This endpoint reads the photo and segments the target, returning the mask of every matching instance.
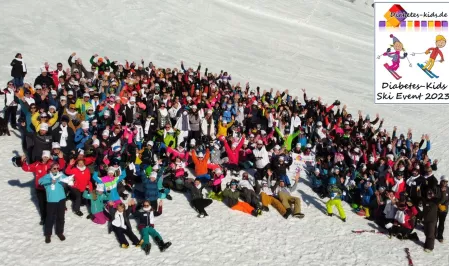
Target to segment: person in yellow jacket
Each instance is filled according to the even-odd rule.
[[[227,130],[234,124],[234,120],[228,123],[227,121],[223,120],[222,121],[222,117],[220,117],[220,122],[219,120],[218,125],[217,138],[218,138],[222,136],[227,136]]]
[[[77,99],[75,103],[75,105],[77,112],[83,115],[84,113],[85,115],[89,107],[93,106],[92,105],[89,100],[90,100],[90,96],[89,93],[84,93],[82,99]]]
[[[36,112],[32,115],[31,120],[31,121],[37,133],[38,132],[39,132],[41,123],[47,123],[50,129],[58,120],[58,114],[56,111],[53,116],[53,117],[49,119],[49,116],[47,112],[39,113],[40,112]]]

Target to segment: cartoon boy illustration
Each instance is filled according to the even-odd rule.
[[[429,54],[431,52],[429,60],[428,60],[426,65],[421,69],[428,69],[430,72],[438,55],[441,57],[440,63],[444,62],[444,59],[443,54],[440,49],[446,46],[446,41],[445,37],[441,35],[437,35],[436,38],[436,47],[434,48],[430,48],[426,50],[425,54]]]
[[[393,45],[390,45],[394,48],[395,52],[391,52],[391,48],[388,48],[386,53],[383,54],[383,56],[387,56],[391,58],[392,58],[392,65],[388,65],[387,69],[395,71],[399,68],[400,64],[400,59],[404,59],[407,57],[407,53],[405,51],[402,57],[401,57],[399,52],[404,51],[403,46],[403,45],[395,36],[391,34],[389,38],[393,38]]]

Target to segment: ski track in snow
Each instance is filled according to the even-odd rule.
[[[125,58],[139,62],[141,58],[164,67],[179,66],[179,61],[184,60],[186,66],[196,66],[199,61],[211,71],[218,72],[222,69],[231,73],[234,81],[250,81],[251,87],[286,89],[302,98],[300,88],[306,88],[309,96],[320,96],[329,103],[338,98],[354,115],[359,109],[373,118],[376,112],[386,119],[384,125],[390,132],[395,124],[399,131],[405,133],[409,127],[413,128],[415,140],[423,133],[431,133],[432,146],[431,157],[441,161],[437,174],[447,173],[449,155],[445,145],[448,138],[448,126],[444,115],[448,108],[444,105],[375,105],[373,100],[373,9],[367,1],[322,0],[282,1],[249,0],[244,2],[235,0],[189,1],[162,0],[157,2],[140,0],[104,1],[39,1],[20,0],[0,2],[0,9],[9,11],[2,16],[0,51],[0,82],[5,85],[10,73],[9,63],[17,52],[22,52],[30,72],[25,80],[34,80],[38,73],[38,67],[47,61],[54,67],[57,61],[67,66],[67,58],[75,50],[86,65],[91,54],[98,53],[123,62]],[[99,265],[135,265],[145,262],[170,265],[407,265],[404,247],[409,247],[415,265],[449,265],[446,245],[436,243],[434,254],[425,254],[420,246],[408,241],[390,240],[384,236],[369,234],[353,235],[351,229],[370,229],[375,225],[352,213],[348,205],[343,204],[349,221],[343,224],[338,218],[330,218],[325,215],[325,201],[318,198],[309,188],[307,179],[301,179],[298,190],[303,200],[302,207],[306,218],[285,220],[273,209],[257,218],[230,210],[219,202],[215,202],[208,208],[209,218],[198,219],[183,194],[173,193],[173,201],[164,201],[164,214],[156,219],[156,228],[166,241],[172,241],[173,245],[162,255],[154,244],[149,257],[133,246],[126,250],[120,249],[113,234],[108,235],[106,228],[74,215],[70,210],[66,213],[65,242],[61,242],[54,236],[51,244],[45,245],[33,192],[34,178],[11,165],[12,150],[20,150],[20,139],[14,133],[11,137],[1,137],[2,168],[0,210],[3,214],[0,224],[2,265],[70,265],[92,263]],[[418,230],[419,239],[424,240],[424,234]]]

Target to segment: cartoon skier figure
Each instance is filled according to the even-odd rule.
[[[423,70],[427,69],[429,72],[433,68],[436,58],[439,55],[441,58],[440,63],[444,62],[444,58],[443,54],[440,49],[446,46],[446,41],[445,37],[441,35],[437,35],[436,38],[436,43],[435,41],[436,47],[434,48],[430,48],[426,50],[425,54],[429,54],[430,52],[430,57],[426,65],[422,67]]]
[[[391,48],[388,48],[386,53],[383,54],[383,56],[387,56],[391,58],[392,58],[392,65],[387,65],[386,63],[386,68],[389,70],[395,71],[399,68],[400,64],[400,59],[404,59],[407,57],[407,53],[405,52],[401,58],[400,53],[401,51],[405,51],[402,43],[395,36],[391,34],[389,38],[393,38],[393,45],[390,45],[394,48],[395,52],[391,52]]]

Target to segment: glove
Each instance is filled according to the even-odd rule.
[[[174,141],[173,140],[169,142],[169,146],[172,147],[174,145]]]
[[[405,51],[404,56],[404,57],[408,57],[406,56],[408,55]]]
[[[387,51],[387,53],[391,52],[391,48],[388,48]]]
[[[340,101],[338,100],[336,100],[333,104],[333,105],[338,106],[340,105]]]

